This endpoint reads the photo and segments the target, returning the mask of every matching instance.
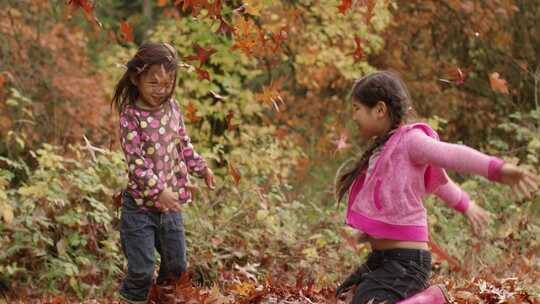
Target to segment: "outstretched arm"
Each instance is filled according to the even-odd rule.
[[[463,173],[470,173],[480,175],[494,181],[509,185],[517,193],[530,198],[533,191],[538,188],[538,177],[530,172],[511,164],[507,163],[496,157],[490,156],[469,147],[457,144],[452,144],[435,140],[427,135],[421,130],[416,129],[410,131],[407,135],[407,150],[412,161],[419,164],[431,164],[442,168],[454,170]]]

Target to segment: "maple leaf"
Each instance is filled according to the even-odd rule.
[[[202,67],[210,58],[215,52],[216,54],[216,50],[212,48],[205,49],[201,47],[197,44],[194,44],[194,48],[196,53],[195,55],[188,56],[183,59],[192,61],[196,60],[200,61],[199,67]]]
[[[80,7],[88,14],[93,14],[93,8],[89,1],[87,0],[69,0],[68,3],[70,5],[75,7],[76,8]]]
[[[501,78],[500,77],[499,73],[495,72],[489,75],[490,85],[493,91],[497,92],[502,94],[509,95],[509,90],[507,85],[507,81]]]
[[[353,52],[346,54],[348,55],[352,55],[354,58],[356,63],[363,59],[364,55],[364,51],[362,47],[362,42],[361,38],[357,35],[356,34],[354,38],[355,40],[355,49]]]
[[[205,79],[208,79],[206,80],[210,81],[210,73],[209,75],[208,71],[196,67],[195,69],[198,75],[197,79],[201,81]]]
[[[219,16],[218,18],[220,22],[220,25],[216,32],[216,33],[225,34],[232,34],[235,32],[235,28],[230,25],[224,20],[222,16]]]
[[[163,7],[167,5],[168,4],[168,0],[158,0],[158,5],[159,7]]]
[[[230,176],[232,177],[234,181],[236,186],[240,186],[239,185],[241,179],[241,175],[238,169],[233,166],[232,162],[229,162],[229,166],[228,167]]]
[[[251,55],[253,53],[253,49],[257,44],[257,40],[255,39],[235,39],[235,43],[232,48],[232,50],[240,49],[241,51],[247,55]]]
[[[197,115],[197,111],[198,111],[195,105],[191,102],[186,106],[187,115],[186,115],[191,122],[196,122],[202,119],[201,117]]]
[[[122,38],[126,40],[128,42],[133,42],[134,39],[133,30],[130,24],[125,20],[121,20],[120,25],[120,31]]]
[[[338,5],[338,9],[341,14],[346,14],[346,13],[352,6],[352,0],[342,0],[340,5]]]

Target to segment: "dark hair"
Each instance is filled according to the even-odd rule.
[[[400,127],[406,120],[407,113],[410,107],[410,98],[406,86],[399,76],[394,73],[387,71],[379,71],[370,74],[356,81],[353,86],[352,93],[352,101],[361,103],[372,109],[380,100],[385,103],[390,115],[391,125],[389,132],[376,138],[369,147],[356,162],[354,166],[343,174],[340,175],[339,169],[335,187],[336,194],[339,202],[349,190],[354,181],[366,167],[369,163],[369,159],[376,149],[385,143],[396,129]]]
[[[176,51],[173,46],[167,43],[156,43],[148,42],[140,46],[137,52],[131,60],[127,64],[127,69],[126,71],[117,84],[115,90],[112,100],[111,106],[115,106],[116,110],[120,113],[127,104],[134,104],[139,95],[139,91],[136,85],[132,83],[131,78],[135,76],[136,80],[140,75],[153,65],[162,65],[166,71],[174,71],[174,83],[176,83],[177,75],[176,70],[178,65],[178,61]],[[169,100],[174,92],[174,85],[168,97]]]

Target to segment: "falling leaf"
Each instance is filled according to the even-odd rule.
[[[509,95],[509,89],[508,91],[507,81],[501,78],[500,77],[499,73],[495,72],[489,75],[490,85],[493,91],[497,92],[502,94]]]
[[[236,186],[240,186],[239,185],[241,179],[241,176],[239,170],[233,166],[233,165],[230,161],[229,164],[229,173],[233,179],[235,183]]]
[[[194,55],[188,56],[183,59],[191,61],[197,60],[200,62],[199,67],[202,67],[205,63],[209,61],[210,57],[217,51],[215,49],[211,48],[206,49],[202,47],[197,44],[194,44],[193,48],[195,49],[196,54]]]
[[[346,13],[352,6],[352,0],[342,0],[340,5],[337,7],[340,13],[342,14],[346,14]]]
[[[158,5],[159,7],[163,7],[167,5],[168,5],[168,0],[158,0]]]
[[[191,102],[187,105],[186,109],[187,115],[186,115],[191,122],[196,122],[202,119],[203,118],[197,115],[197,111],[198,111],[195,105]]]
[[[121,35],[124,40],[128,42],[133,42],[134,39],[133,30],[131,26],[126,20],[122,20],[120,23],[120,29]]]
[[[357,35],[356,34],[354,38],[355,40],[355,50],[347,55],[352,55],[354,58],[356,63],[362,60],[364,56],[364,51],[362,47],[362,42],[361,38]]]
[[[256,94],[255,98],[265,105],[273,106],[277,110],[275,111],[280,111],[278,104],[278,101],[284,104],[284,101],[279,90],[282,84],[283,80],[284,79],[280,79],[280,80],[272,82],[270,85],[263,87],[262,92]]]
[[[333,141],[336,146],[336,150],[335,151],[336,153],[350,148],[351,146],[351,144],[347,143],[349,136],[346,132],[343,132],[337,140]]]
[[[454,67],[456,68],[451,68],[447,70],[446,69],[445,76],[446,74],[448,79],[441,78],[439,81],[450,84],[454,83],[458,85],[462,85],[465,83],[466,73],[465,71],[458,67]]]

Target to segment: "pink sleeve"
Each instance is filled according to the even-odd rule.
[[[448,182],[437,189],[434,194],[445,202],[449,207],[454,209],[462,213],[466,212],[468,208],[470,203],[470,199],[468,194],[464,191],[456,184],[452,180],[448,178]]]
[[[493,181],[500,181],[500,171],[505,161],[498,158],[490,156],[464,145],[445,143],[432,138],[419,129],[415,129],[408,132],[406,141],[408,153],[412,161],[418,164],[429,164],[463,173],[469,173],[483,176]]]
[[[195,150],[191,142],[191,138],[187,135],[186,128],[184,122],[183,116],[180,112],[180,123],[179,134],[181,142],[179,146],[179,150],[181,153],[186,164],[189,173],[193,174],[199,177],[205,177],[207,172],[207,166],[206,162],[203,157],[198,154]]]
[[[153,169],[153,163],[143,156],[141,136],[138,119],[134,114],[132,109],[127,109],[120,114],[120,126],[121,144],[128,166],[129,178],[137,183],[138,189],[131,189],[131,193],[133,194],[135,199],[145,199],[149,201],[156,201],[159,195],[163,190],[164,186]]]

